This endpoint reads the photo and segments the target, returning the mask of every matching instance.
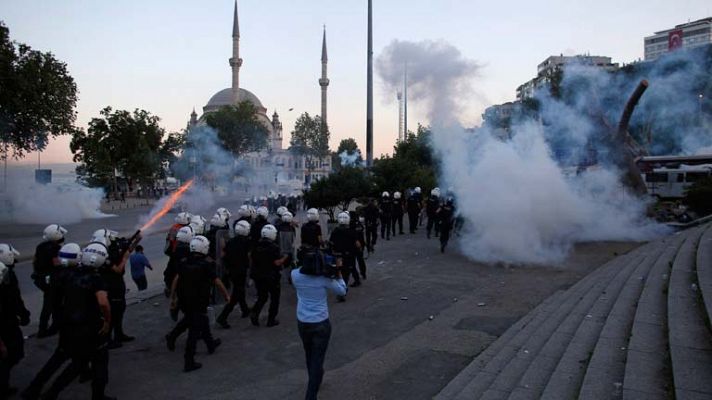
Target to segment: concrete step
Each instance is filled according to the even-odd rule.
[[[584,376],[579,395],[580,400],[616,399],[622,398],[624,374],[629,340],[637,306],[645,284],[651,270],[660,259],[672,239],[666,238],[655,242],[643,261],[629,277],[608,315],[600,334]]]
[[[661,400],[670,398],[672,387],[672,377],[669,368],[669,352],[667,334],[667,296],[669,277],[673,261],[686,236],[685,234],[678,234],[665,240],[665,247],[663,252],[655,263],[646,280],[635,313],[628,346],[623,382],[623,398],[631,400],[636,399],[642,399]]]
[[[528,345],[529,353],[520,352],[516,364],[512,365],[512,372],[508,366],[505,376],[519,369],[519,365],[526,363],[525,370],[520,372],[514,382],[507,382],[499,377],[491,387],[497,390],[511,392],[510,399],[538,398],[541,393],[574,334],[582,323],[587,318],[592,307],[603,298],[608,297],[614,298],[619,288],[615,288],[617,282],[623,281],[634,269],[628,265],[635,265],[642,255],[637,254],[630,258],[621,258],[616,275],[609,279],[600,281],[596,290],[589,291],[565,317],[553,332],[549,332],[544,338],[545,343],[535,351],[535,343]]]
[[[676,399],[701,398],[712,398],[712,336],[707,324],[707,314],[699,291],[697,279],[697,250],[701,235],[710,226],[704,225],[690,231],[675,258],[671,271],[668,295],[668,337]],[[701,271],[709,267],[700,266]]]
[[[518,333],[527,327],[537,315],[550,312],[551,305],[557,302],[559,298],[563,296],[565,291],[561,290],[548,297],[527,314],[521,318],[490,345],[485,349],[464,369],[435,396],[433,400],[442,400],[449,399],[457,395],[492,358]]]
[[[555,309],[546,315],[539,315],[535,323],[530,324],[525,330],[521,331],[488,362],[467,386],[457,395],[454,399],[472,399],[482,396],[499,374],[503,372],[511,360],[515,358],[518,353],[528,351],[525,346],[531,337],[536,337],[538,341],[546,340],[561,322],[581,300],[588,293],[592,291],[596,292],[601,290],[609,280],[619,272],[621,267],[632,258],[636,257],[638,249],[607,263],[571,287],[558,301]]]
[[[701,238],[697,251],[697,261],[696,259],[698,283],[705,306],[705,310],[707,315],[707,322],[712,321],[712,224],[707,224],[707,227]]]
[[[566,398],[576,398],[591,356],[607,317],[617,298],[625,282],[636,269],[644,262],[647,252],[651,251],[652,243],[640,249],[640,253],[636,254],[636,258],[627,263],[623,273],[610,281],[609,293],[605,293],[593,304],[585,318],[578,327],[564,351],[541,394],[541,398],[555,399]]]

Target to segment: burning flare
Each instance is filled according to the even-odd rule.
[[[154,224],[169,211],[182,196],[193,184],[193,178],[181,186],[177,191],[170,195],[170,196],[161,209],[147,222],[140,228],[140,231],[144,231],[150,227]]]

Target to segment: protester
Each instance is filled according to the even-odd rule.
[[[138,245],[129,260],[131,268],[131,275],[133,280],[137,286],[138,291],[143,291],[147,289],[147,279],[145,273],[145,269],[153,270],[148,259],[144,254],[144,246]]]

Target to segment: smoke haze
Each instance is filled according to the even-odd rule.
[[[558,145],[573,153],[581,151],[596,130],[590,120],[577,107],[564,107],[555,103],[553,99],[542,99],[549,114],[545,124],[535,120],[524,120],[512,127],[511,140],[497,139],[492,130],[483,126],[474,133],[465,131],[459,122],[459,107],[471,94],[472,82],[479,70],[477,62],[465,59],[457,49],[444,42],[409,42],[393,41],[378,59],[378,71],[385,84],[395,90],[402,84],[402,67],[407,58],[411,98],[425,105],[432,128],[432,147],[440,162],[440,187],[451,187],[455,195],[458,212],[466,221],[460,241],[462,251],[473,260],[527,264],[558,264],[564,259],[575,242],[586,240],[647,240],[666,230],[644,216],[646,204],[626,193],[618,182],[618,171],[604,164],[578,176],[566,174],[554,156],[551,146],[552,138],[560,138]]]

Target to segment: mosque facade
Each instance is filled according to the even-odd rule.
[[[237,1],[234,10],[232,36],[233,43],[232,56],[229,61],[232,71],[232,85],[214,94],[202,109],[203,113],[199,119],[195,109],[191,115],[188,127],[203,123],[206,115],[225,106],[236,105],[244,101],[249,101],[255,107],[257,119],[265,126],[269,135],[266,148],[262,151],[248,153],[242,156],[240,161],[249,171],[242,183],[252,192],[261,193],[272,191],[288,194],[302,192],[312,181],[327,177],[331,171],[331,157],[313,160],[309,166],[306,157],[294,154],[283,146],[283,127],[276,110],[269,118],[268,110],[254,93],[240,86],[239,74],[243,61],[240,57],[240,36]],[[320,81],[322,103],[321,107],[323,120],[326,121],[326,107],[328,79],[326,75],[327,62],[326,51],[326,35],[324,31],[322,47],[322,75]]]

